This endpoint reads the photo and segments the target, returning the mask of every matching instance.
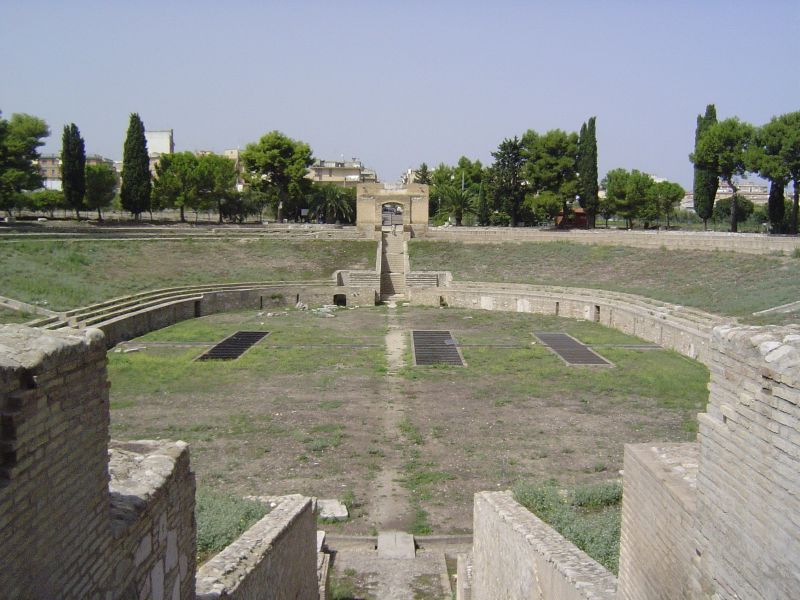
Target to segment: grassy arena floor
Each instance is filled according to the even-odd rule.
[[[118,296],[156,288],[192,284],[232,282],[298,280],[328,278],[336,269],[359,268],[374,268],[376,243],[371,241],[285,240],[238,239],[230,240],[187,240],[172,240],[23,241],[0,243],[0,295],[32,303],[47,301],[46,306],[54,310],[65,310]]]
[[[750,316],[754,312],[800,299],[800,258],[739,254],[727,252],[698,252],[679,250],[629,248],[618,246],[596,246],[559,242],[534,243],[472,244],[413,240],[408,247],[413,270],[450,270],[456,280],[527,283],[595,288],[631,293],[673,303],[699,308],[713,313],[738,317],[755,323],[770,322],[798,322],[798,314],[757,319]]]
[[[450,329],[461,345],[468,367],[412,367],[409,350],[391,401],[404,415],[396,428],[386,429],[387,377],[385,339],[388,323],[387,307],[337,310],[335,319],[292,310],[270,319],[253,311],[221,314],[181,323],[127,343],[140,351],[109,353],[113,437],[118,439],[161,438],[188,440],[199,489],[241,495],[272,495],[292,492],[347,500],[354,512],[350,522],[325,527],[341,533],[366,534],[373,532],[368,506],[377,476],[391,456],[399,457],[398,478],[406,489],[414,518],[407,528],[418,533],[455,533],[467,530],[471,521],[473,492],[489,489],[506,489],[519,482],[537,482],[557,478],[559,485],[569,486],[617,478],[622,465],[623,442],[680,441],[694,437],[696,413],[704,409],[708,369],[673,352],[631,350],[617,346],[641,341],[595,324],[534,315],[431,308],[399,307],[396,318],[403,329]],[[571,368],[533,340],[532,330],[563,330],[592,345],[615,364],[614,368]],[[186,342],[216,342],[237,329],[264,329],[271,334],[236,362],[211,363],[193,361],[204,349]],[[145,342],[160,342],[146,349]]]

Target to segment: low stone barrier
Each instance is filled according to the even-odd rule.
[[[450,227],[446,228],[431,228],[421,235],[421,239],[452,241],[472,243],[533,242],[553,242],[558,241],[585,244],[624,246],[643,248],[658,248],[711,251],[717,250],[756,254],[780,253],[788,255],[800,247],[800,237],[794,236],[716,232],[645,231],[605,230],[600,229],[557,231],[528,228],[484,227]]]
[[[318,598],[316,538],[316,528],[311,498],[296,495],[284,496],[275,508],[239,538],[202,566],[197,573],[196,600],[281,600],[289,598],[308,599]]]
[[[475,600],[505,599],[510,600],[612,600],[616,597],[617,579],[603,567],[514,500],[510,491],[502,492],[478,492],[474,498],[472,587],[470,596]]]

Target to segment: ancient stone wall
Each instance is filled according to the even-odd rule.
[[[443,305],[465,308],[537,313],[594,321],[655,343],[707,364],[710,359],[710,336],[712,326],[720,317],[699,311],[633,295],[600,290],[514,284],[460,282],[441,287],[409,287],[409,296],[412,304]]]
[[[111,450],[111,486],[109,471],[109,410],[105,340],[97,329],[48,331],[16,325],[0,326],[0,446],[2,450],[0,481],[0,598],[17,599],[88,598],[157,600],[194,598],[194,481],[185,444],[164,442],[127,443]]]
[[[102,334],[96,330],[51,333],[19,326],[0,326],[0,381],[2,464],[0,477],[0,596],[7,598],[88,598],[110,577],[113,565],[102,559],[109,555],[112,543],[110,522],[107,460],[109,407],[108,402],[108,385],[105,374],[106,355]]]
[[[156,441],[146,441],[112,442],[110,450],[111,498],[111,523],[114,540],[112,555],[117,566],[109,587],[115,598],[146,598],[170,600],[181,598],[194,598],[195,588],[196,527],[194,522],[195,480],[190,466],[188,445],[184,442]]]
[[[603,567],[515,501],[511,492],[479,492],[474,496],[472,598],[476,600],[489,600],[499,598],[511,600],[614,600],[616,593],[616,579]]]
[[[713,332],[710,394],[707,412],[700,415],[700,454],[698,478],[698,546],[702,569],[708,578],[706,591],[716,593],[718,598],[774,599],[796,597],[800,586],[800,457],[800,326],[786,327],[718,327]]]
[[[288,598],[307,599],[316,598],[318,593],[316,541],[316,528],[311,498],[291,494],[282,498],[275,508],[234,542],[202,566],[197,575],[197,600],[280,600]]]
[[[518,242],[522,241],[543,242],[565,241],[574,243],[623,246],[658,249],[663,247],[669,249],[712,251],[717,250],[756,254],[782,253],[790,256],[800,245],[800,238],[793,236],[779,236],[775,235],[710,232],[594,230],[548,231],[530,228],[480,227],[451,227],[447,228],[429,229],[420,237],[432,240],[459,241],[467,243],[498,243],[507,241]]]
[[[698,444],[694,443],[679,444],[638,444],[625,446],[624,469],[624,484],[619,574],[619,600],[666,600],[695,597],[698,586],[699,576],[695,563]]]

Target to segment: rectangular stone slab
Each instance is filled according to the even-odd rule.
[[[415,559],[415,546],[414,537],[410,534],[398,531],[387,531],[378,533],[378,555],[380,558],[403,559]]]

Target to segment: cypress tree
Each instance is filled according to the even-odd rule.
[[[783,223],[785,215],[785,193],[784,195],[785,182],[780,180],[771,181],[768,200],[768,217],[770,224],[770,233],[783,233]]]
[[[695,164],[693,185],[694,199],[694,208],[696,213],[703,221],[705,230],[707,228],[707,221],[712,215],[714,203],[719,183],[716,169],[711,166],[707,167]],[[699,140],[703,133],[712,125],[717,122],[715,105],[709,104],[706,108],[705,115],[698,115],[695,139],[695,152]]]
[[[64,127],[62,138],[61,166],[63,191],[66,204],[75,210],[76,218],[80,220],[80,211],[84,206],[84,200],[86,188],[85,173],[85,144],[76,124],[72,123]]]
[[[587,213],[589,227],[594,228],[596,224],[596,217],[599,206],[599,196],[597,154],[596,131],[595,127],[596,117],[591,117],[588,122],[582,125],[580,132],[578,149],[577,166],[579,174],[578,191],[580,204]]]
[[[141,213],[150,209],[151,178],[144,126],[138,114],[132,112],[124,146],[122,182],[120,191],[121,201],[123,208],[133,214],[138,221]]]

